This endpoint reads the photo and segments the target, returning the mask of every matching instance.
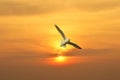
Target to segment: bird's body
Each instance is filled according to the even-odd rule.
[[[64,47],[66,47],[67,44],[71,45],[79,49],[83,49],[76,44],[70,41],[70,39],[66,38],[66,37],[62,30],[56,25],[55,26],[56,28],[60,33],[63,38],[62,42],[61,40],[61,45],[59,46]]]
[[[62,46],[66,47],[66,45],[69,41],[70,43],[70,39],[66,39],[61,41],[61,45],[59,46],[64,47]]]

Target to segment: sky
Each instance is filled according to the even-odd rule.
[[[120,79],[119,75],[120,71],[120,49],[119,51],[120,45],[120,6],[120,0],[62,0],[58,0],[60,1],[52,0],[1,0],[0,3],[0,61],[0,79],[3,80],[34,80],[32,79],[39,80],[74,80],[72,79],[79,80],[77,79],[86,80],[116,80]],[[64,32],[66,36],[79,45],[84,49],[78,50],[73,47],[68,45],[64,48],[59,47],[62,38],[54,26],[56,23]],[[65,56],[58,56],[56,55],[61,54]]]

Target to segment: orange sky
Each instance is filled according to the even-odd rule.
[[[120,49],[119,51],[120,45],[120,0],[1,0],[0,3],[0,72],[0,80],[58,80],[114,80],[119,80],[120,66]],[[59,44],[62,39],[61,35],[58,32],[54,26],[56,23],[74,43],[75,42],[83,48],[82,50],[78,50],[71,46],[67,46],[67,48],[60,48]],[[58,54],[63,54],[59,57]]]
[[[18,47],[19,48],[24,48],[29,50],[30,49],[31,50],[33,46],[39,50],[43,50],[44,49],[35,44],[40,44],[48,47],[52,47],[53,49],[53,44],[52,46],[53,41],[58,41],[62,39],[58,32],[56,30],[54,26],[54,24],[56,24],[60,26],[67,36],[77,43],[82,47],[86,49],[89,48],[95,49],[114,48],[119,48],[120,46],[120,41],[119,43],[120,38],[118,37],[120,34],[120,26],[119,28],[120,22],[120,16],[119,12],[120,12],[119,0],[115,0],[111,1],[107,0],[101,0],[91,1],[87,0],[83,1],[77,0],[64,0],[58,1],[52,0],[54,1],[48,0],[46,1],[36,0],[33,2],[29,0],[24,1],[20,0],[7,0],[3,1],[0,1],[0,3],[5,5],[1,5],[0,12],[0,38],[0,42],[2,45],[1,49],[4,50],[11,48],[10,45],[13,49]],[[43,44],[46,43],[48,44]]]
[[[60,0],[62,1],[50,0],[45,1],[39,0],[34,0],[34,2],[31,0],[3,0],[5,1],[0,1],[1,6],[0,11],[0,45],[1,43],[0,50],[0,55],[22,55],[20,54],[25,55],[28,53],[35,54],[47,53],[45,54],[52,53],[60,53],[68,51],[71,49],[75,49],[73,47],[69,46],[68,45],[66,49],[60,49],[59,44],[62,39],[62,38],[54,26],[54,24],[57,24],[65,33],[70,39],[80,45],[84,50],[88,50],[88,54],[89,53],[89,49],[96,49],[100,50],[109,49],[119,49],[120,45],[120,36],[119,38],[120,32],[120,13],[119,15],[120,9],[120,1],[118,0],[110,0],[112,1],[106,0],[100,0],[92,1],[86,0],[82,1],[78,0]]]

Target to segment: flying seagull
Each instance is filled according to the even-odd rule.
[[[63,41],[61,41],[61,45],[60,46],[62,47],[66,47],[66,44],[72,45],[74,47],[79,49],[83,49],[76,44],[70,41],[70,39],[66,38],[66,37],[62,30],[56,25],[55,26],[56,28],[63,38]]]

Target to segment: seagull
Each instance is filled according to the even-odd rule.
[[[66,47],[67,44],[71,45],[76,48],[81,49],[83,49],[76,44],[72,42],[71,42],[69,38],[66,38],[66,37],[62,30],[56,25],[55,26],[56,28],[63,38],[63,41],[62,39],[60,47]]]

